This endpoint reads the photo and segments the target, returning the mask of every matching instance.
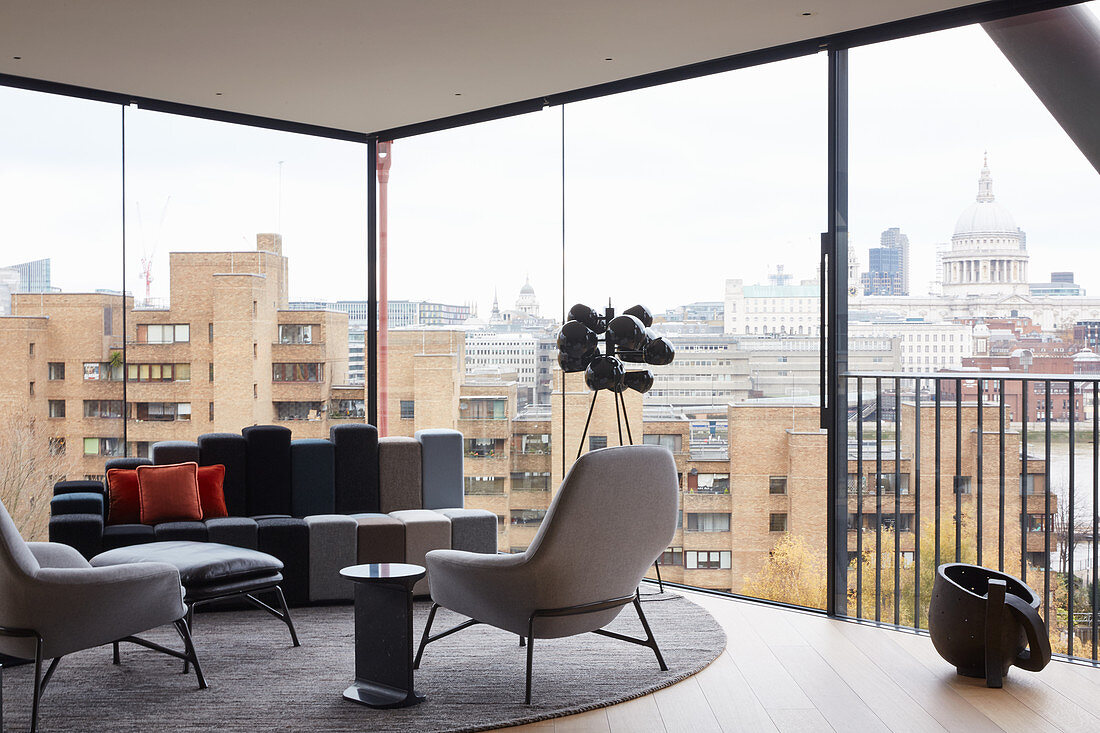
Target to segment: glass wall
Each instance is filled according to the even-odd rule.
[[[1022,577],[1041,594],[1054,650],[1092,656],[1094,562],[1094,394],[1098,361],[1094,326],[1100,319],[1093,210],[1100,199],[1100,175],[1042,100],[1052,89],[1039,87],[1020,40],[1052,19],[1041,13],[1006,24],[976,25],[853,49],[850,53],[850,345],[860,338],[882,339],[889,347],[889,362],[852,368],[868,376],[849,381],[849,538],[851,614],[924,627],[936,562],[971,561]],[[1098,2],[1070,9],[1096,18]],[[1050,36],[1026,41],[1046,54]],[[1063,69],[1059,93],[1071,87],[1072,75]],[[920,380],[900,379],[890,372],[925,376]]]
[[[46,540],[49,489],[58,478],[101,478],[105,459],[123,453],[122,397],[123,303],[122,291],[121,112],[118,106],[0,87],[0,349],[9,363],[0,376],[0,497],[28,540]]]
[[[546,477],[562,454],[550,428],[561,401],[554,397],[555,338],[562,321],[561,108],[551,108],[537,113],[395,141],[387,154],[388,182],[379,186],[381,236],[379,266],[386,269],[386,322],[379,338],[379,427],[385,435],[411,436],[422,428],[456,428],[465,435],[466,506],[490,510],[498,516],[499,546],[504,551],[525,549],[538,528],[551,498]]]

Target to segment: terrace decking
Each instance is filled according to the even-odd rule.
[[[985,688],[984,681],[961,678],[937,655],[928,636],[831,619],[823,616],[695,593],[685,594],[704,607],[726,628],[728,648],[713,664],[697,675],[671,687],[616,706],[510,729],[517,731],[625,732],[650,731],[859,731],[1100,731],[1100,669],[1055,661],[1039,674],[1012,669],[1002,690]]]

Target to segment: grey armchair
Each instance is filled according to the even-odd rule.
[[[38,711],[41,697],[62,655],[120,640],[131,642],[194,663],[200,689],[206,686],[184,617],[186,612],[177,568],[163,563],[143,563],[94,568],[72,547],[55,543],[25,543],[5,507],[0,502],[0,654],[21,659],[33,659],[35,664],[31,731],[37,730]],[[183,653],[132,635],[172,622],[184,643]],[[43,676],[41,667],[45,659],[53,659]],[[2,700],[0,696],[0,727],[2,723]],[[4,666],[0,663],[0,685]]]
[[[672,540],[676,527],[678,483],[674,458],[666,448],[643,445],[602,449],[585,454],[574,465],[565,478],[529,548],[523,554],[491,555],[449,550],[432,550],[426,557],[433,604],[414,664],[418,668],[427,644],[480,622],[518,634],[527,644],[526,703],[530,703],[534,640],[592,632],[652,648],[662,671],[667,668],[642,609],[637,590],[644,575]],[[602,629],[632,602],[647,636],[643,640]],[[455,628],[430,636],[437,608],[444,607],[471,618]]]

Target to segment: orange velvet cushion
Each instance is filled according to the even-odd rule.
[[[107,470],[106,474],[108,490],[108,507],[107,524],[133,524],[140,523],[140,509],[137,474],[134,469],[121,469],[113,468]]]
[[[223,484],[225,473],[225,466],[220,464],[205,466],[200,466],[197,470],[199,489],[203,518],[206,519],[227,517],[228,513],[224,498]]]
[[[170,521],[200,521],[203,517],[197,474],[198,465],[194,462],[153,466],[140,466],[136,469],[137,474],[141,524],[154,524]]]

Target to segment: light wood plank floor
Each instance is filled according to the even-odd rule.
[[[725,627],[728,646],[714,663],[697,675],[658,692],[608,708],[508,729],[549,733],[631,733],[653,731],[696,733],[743,731],[917,731],[1100,731],[1100,670],[1054,661],[1039,675],[1013,668],[1002,690],[986,689],[983,681],[960,678],[937,654],[926,636],[833,620],[820,616],[695,593],[684,594],[707,609]]]

